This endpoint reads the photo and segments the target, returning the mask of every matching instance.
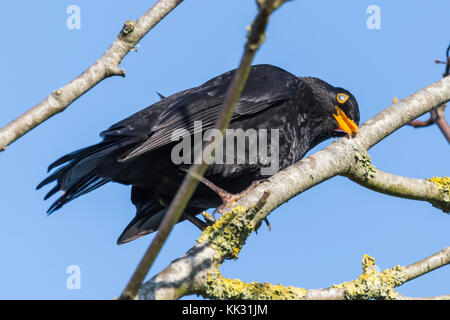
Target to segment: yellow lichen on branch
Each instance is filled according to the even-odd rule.
[[[375,260],[374,258],[368,255],[364,255],[362,264],[363,272],[358,279],[333,286],[333,287],[343,289],[345,290],[344,297],[347,299],[389,299],[391,300],[396,299],[399,294],[395,290],[396,287],[404,283],[406,279],[405,267],[398,266],[378,272],[376,269]]]
[[[243,245],[248,237],[255,229],[255,224],[251,220],[257,212],[256,208],[245,208],[241,206],[236,206],[221,216],[212,226],[208,226],[197,240],[198,243],[210,242],[212,247],[216,252],[216,260],[220,263],[225,259],[236,259]]]
[[[426,180],[431,182],[435,184],[442,195],[444,201],[450,201],[450,177],[439,177],[435,176],[435,177],[427,179]]]
[[[217,267],[214,272],[209,272],[206,282],[206,287],[204,293],[205,297],[216,299],[240,299],[263,300],[296,300],[305,298],[307,293],[306,289],[289,286],[275,285],[268,283],[260,283],[254,282],[250,283],[246,283],[238,279],[228,279],[223,277]]]
[[[197,240],[198,243],[202,243],[209,242],[215,253],[216,266],[213,271],[208,272],[205,287],[198,293],[207,298],[220,299],[268,299],[272,300],[289,299],[301,299],[305,297],[307,292],[305,289],[289,286],[275,285],[268,283],[246,283],[238,279],[228,279],[223,277],[217,268],[224,259],[236,259],[243,245],[250,234],[257,229],[257,225],[252,219],[259,210],[257,204],[255,207],[245,208],[241,206],[234,207],[220,217],[212,226],[208,226]],[[267,198],[267,193],[264,198]]]
[[[363,257],[362,263],[363,273],[365,274],[370,272],[373,267],[374,269],[375,265],[375,259],[369,255],[365,254]]]
[[[431,202],[434,206],[442,210],[447,213],[449,213],[450,211],[450,177],[439,177],[435,176],[435,177],[427,179],[426,180],[434,184],[435,184],[438,189],[442,199],[442,201],[438,202]]]

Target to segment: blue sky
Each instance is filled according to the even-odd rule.
[[[197,85],[237,66],[242,53],[246,30],[256,12],[254,1],[232,0],[224,1],[201,0],[184,2],[141,41],[139,50],[128,54],[121,66],[127,70],[127,77],[107,79],[76,101],[65,111],[36,128],[0,154],[0,265],[1,299],[110,299],[119,295],[153,236],[144,237],[129,244],[118,247],[115,241],[134,214],[129,187],[116,184],[109,184],[73,202],[49,217],[45,213],[51,202],[43,202],[44,191],[35,191],[35,186],[45,177],[48,164],[65,153],[100,141],[98,133],[114,123],[158,100],[155,90],[166,95]],[[441,78],[443,68],[432,63],[437,58],[443,59],[448,43],[450,2],[446,0],[422,1],[296,1],[288,3],[273,15],[268,28],[267,40],[257,54],[254,63],[270,63],[300,76],[315,76],[352,92],[359,102],[362,123],[389,105],[394,97],[402,98]],[[238,260],[225,262],[221,268],[224,276],[249,281],[279,283],[309,288],[322,288],[358,277],[361,271],[361,259],[365,253],[372,255],[381,269],[413,263],[449,245],[450,218],[427,203],[394,198],[367,190],[342,177],[336,177],[319,185],[281,206],[269,216],[273,231],[264,227],[250,237]],[[0,3],[0,19],[3,25],[0,127],[5,124],[81,73],[103,53],[113,40],[126,20],[138,18],[154,1],[81,1],[4,1]],[[391,173],[419,178],[449,175],[449,148],[437,126],[420,130],[403,127],[370,150],[374,165]],[[186,222],[176,226],[150,272],[151,277],[192,246],[199,235],[199,230]],[[399,293],[412,296],[431,296],[450,293],[450,268],[445,267],[399,287]],[[81,30],[68,30],[66,8],[73,3],[81,8]],[[381,30],[369,30],[366,26],[368,5],[378,5],[381,10]],[[81,269],[81,289],[68,290],[66,268],[75,264]],[[325,147],[329,140],[312,151]]]

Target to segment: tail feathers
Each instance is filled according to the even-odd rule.
[[[52,169],[70,161],[77,161],[89,157],[89,156],[100,157],[113,151],[121,148],[132,143],[133,141],[126,140],[122,141],[117,141],[120,139],[110,139],[91,146],[77,150],[65,155],[57,160],[50,164],[48,168],[49,173]]]
[[[56,180],[56,185],[45,195],[45,200],[61,190],[63,193],[50,207],[47,212],[50,214],[60,208],[65,204],[76,198],[97,188],[110,181],[101,177],[96,172],[97,167],[111,151],[117,150],[121,145],[111,141],[104,141],[98,144],[75,151],[62,157],[54,162],[49,166],[49,170],[65,164],[41,182],[37,187],[37,190],[48,184]]]
[[[95,152],[97,145],[95,145],[89,147],[77,150],[65,155],[57,160],[50,164],[47,170],[47,172],[49,172],[53,169],[61,165],[74,159],[79,158],[85,157]]]
[[[122,233],[118,239],[116,244],[120,245],[126,243],[153,232],[157,230],[160,224],[168,209],[155,200],[152,200],[144,205],[140,206],[137,210],[136,215],[127,226]]]
[[[127,226],[117,240],[117,244],[124,244],[145,235],[155,232],[159,227],[168,210],[166,206],[162,205],[160,201],[155,198],[155,194],[152,189],[140,188],[133,185],[131,193],[131,199],[136,208],[136,215]],[[201,208],[193,207],[188,206],[185,210],[185,212],[191,215],[195,215],[203,211]],[[178,222],[184,221],[186,216],[182,215]],[[166,199],[163,201],[169,203],[170,199]]]
[[[78,197],[96,189],[110,181],[93,174],[82,179],[79,184],[74,185],[74,186],[66,191],[61,188],[60,185],[55,186],[46,196],[47,199],[49,197],[61,189],[64,193],[51,205],[47,211],[48,215],[59,209],[64,205]]]

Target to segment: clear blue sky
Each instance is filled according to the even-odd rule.
[[[46,175],[47,164],[64,154],[99,141],[98,133],[112,124],[158,100],[155,90],[166,95],[197,85],[237,66],[242,52],[247,27],[256,13],[254,1],[233,0],[221,1],[202,0],[184,2],[144,38],[138,51],[129,53],[122,64],[128,76],[107,79],[74,103],[65,111],[36,128],[0,154],[0,298],[51,299],[109,299],[119,295],[153,236],[148,236],[118,248],[115,240],[134,215],[129,186],[110,184],[73,202],[47,218],[45,212],[51,203],[42,201],[45,191],[35,191],[35,187]],[[272,16],[266,39],[254,62],[274,64],[300,76],[315,76],[351,91],[359,102],[363,122],[391,104],[393,96],[402,98],[441,78],[443,68],[432,63],[436,58],[444,59],[444,52],[449,43],[449,0],[417,1],[296,1],[288,3]],[[304,193],[280,207],[269,216],[273,231],[264,227],[250,237],[238,260],[225,262],[221,268],[224,276],[249,281],[271,282],[310,288],[320,288],[356,278],[361,273],[361,259],[365,253],[372,255],[381,269],[415,262],[450,244],[450,217],[426,203],[390,197],[367,190],[341,177],[336,177]],[[0,18],[3,28],[1,46],[2,61],[0,122],[2,126],[43,99],[53,90],[67,83],[94,62],[112,42],[126,20],[138,18],[154,1],[78,1],[1,1]],[[424,129],[402,128],[370,150],[374,165],[391,173],[419,178],[449,175],[449,148],[439,130],[434,126]],[[190,224],[181,222],[174,230],[149,275],[155,274],[192,246],[200,232]],[[399,288],[400,293],[412,296],[430,296],[450,293],[450,268],[445,267]],[[72,3],[81,8],[81,30],[70,30],[66,28],[67,8]],[[366,8],[373,3],[381,8],[381,30],[368,30]],[[69,290],[66,286],[68,265],[78,265],[81,269],[81,290]],[[329,145],[329,140],[314,150]]]

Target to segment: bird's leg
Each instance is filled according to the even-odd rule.
[[[230,193],[216,185],[205,177],[195,177],[202,183],[208,187],[216,193],[220,197],[222,201],[222,205],[219,206],[213,213],[212,217],[215,222],[214,214],[217,212],[222,213],[234,203],[239,200],[249,192],[261,183],[269,181],[268,179],[264,179],[253,181],[250,186],[243,191],[239,193],[235,194]],[[188,173],[188,169],[180,168],[180,170]]]
[[[218,187],[214,185],[214,187],[221,189],[217,191],[209,186],[212,190],[216,191],[216,192],[222,200],[222,205],[218,207],[215,211],[216,212],[222,213],[226,210],[224,209],[231,207],[235,202],[239,200],[256,187],[261,183],[269,181],[268,179],[260,179],[262,180],[257,180],[252,182],[251,185],[241,192],[236,194],[229,193]],[[212,184],[209,180],[208,182]],[[205,180],[207,180],[206,177]]]

